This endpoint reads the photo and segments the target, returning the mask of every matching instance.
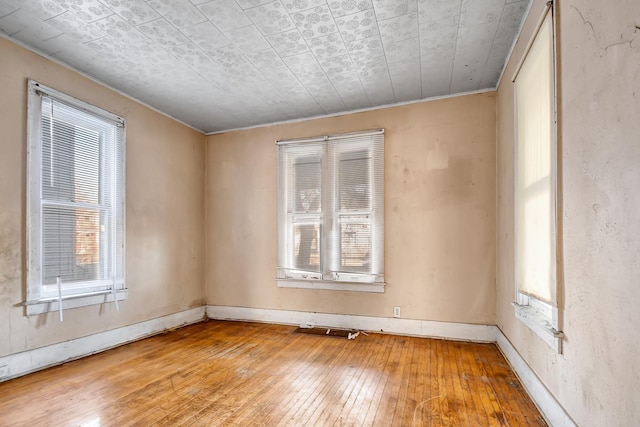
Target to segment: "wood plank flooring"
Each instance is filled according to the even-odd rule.
[[[367,426],[542,426],[546,424],[495,345],[468,343],[380,334],[359,335],[355,340],[294,333],[295,327],[239,322],[208,321],[140,341],[0,384],[0,426]]]

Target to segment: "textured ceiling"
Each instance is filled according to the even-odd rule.
[[[437,96],[460,93],[495,87],[530,0],[120,0],[0,0],[0,31],[8,36],[47,54],[204,132],[210,132],[360,109]]]

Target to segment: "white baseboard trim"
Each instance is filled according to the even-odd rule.
[[[496,341],[499,348],[519,378],[523,386],[538,408],[549,425],[559,427],[573,427],[577,426],[561,405],[525,361],[499,328],[496,327]]]
[[[207,316],[211,319],[251,321],[293,325],[307,325],[340,328],[355,329],[376,332],[382,332],[395,334],[480,342],[495,342],[497,328],[493,325],[485,325],[393,318],[323,313],[238,307],[208,305],[206,309]]]
[[[198,322],[204,319],[206,307],[202,306],[123,327],[110,330],[83,337],[22,352],[0,357],[0,371],[4,374],[0,378],[1,382],[39,370],[103,351],[120,345],[154,335],[166,330]]]

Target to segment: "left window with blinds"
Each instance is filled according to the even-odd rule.
[[[94,304],[117,301],[126,298],[125,271],[125,121],[120,117],[33,81],[28,81],[28,133],[27,258],[27,314],[37,314],[49,311],[60,311],[62,319],[62,309]]]

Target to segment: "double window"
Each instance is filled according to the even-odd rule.
[[[29,103],[28,116],[28,266],[27,307],[30,314],[56,309],[121,298],[124,282],[124,120],[116,116],[30,80],[28,90]]]
[[[516,152],[515,218],[516,230],[516,315],[560,353],[562,335],[559,331],[558,312],[556,252],[557,240],[557,158],[555,112],[554,47],[552,10],[549,5],[541,21],[536,35],[514,79],[515,86]]]
[[[384,190],[384,136],[381,130],[376,131],[291,141],[279,141],[277,146],[278,154],[278,285],[282,286],[371,291],[382,291],[384,283],[384,241],[384,210],[383,206]]]

